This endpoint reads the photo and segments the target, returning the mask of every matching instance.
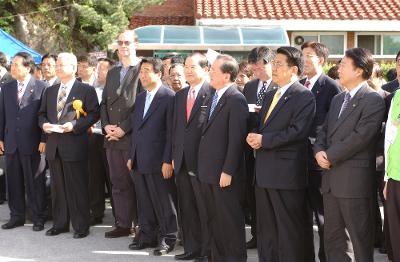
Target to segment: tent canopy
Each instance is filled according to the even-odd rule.
[[[7,33],[0,28],[0,51],[4,53],[6,55],[9,60],[17,53],[22,51],[31,54],[34,59],[35,63],[39,64],[40,62],[41,64],[41,55],[24,44]]]

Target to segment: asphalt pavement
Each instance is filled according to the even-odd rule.
[[[104,233],[112,228],[113,220],[111,210],[107,208],[105,218],[102,225],[91,227],[89,236],[82,239],[73,239],[73,234],[72,232],[50,237],[45,235],[45,231],[51,227],[51,221],[47,222],[44,231],[36,232],[32,231],[32,226],[28,220],[25,226],[9,230],[4,230],[0,229],[0,262],[34,261],[47,262],[121,262],[174,261],[174,255],[184,252],[181,246],[177,246],[174,251],[167,255],[160,257],[156,257],[152,255],[152,250],[148,249],[141,251],[132,251],[127,248],[133,238],[127,237],[108,239],[104,238]],[[0,224],[7,222],[9,215],[9,210],[7,204],[0,205]],[[248,261],[253,262],[258,261],[256,249],[248,250]],[[381,262],[388,261],[386,255],[381,255],[375,252],[375,262]],[[247,237],[249,237],[249,228],[247,228]],[[317,244],[318,238],[317,233],[315,239]]]

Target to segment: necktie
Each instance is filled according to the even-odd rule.
[[[267,120],[274,108],[278,102],[280,98],[281,92],[281,91],[282,90],[278,89],[274,96],[269,108],[265,116],[264,122],[265,124]]]
[[[20,104],[23,94],[23,89],[24,85],[23,82],[18,82],[18,104]]]
[[[151,93],[149,92],[147,92],[145,104],[144,109],[143,118],[145,117],[147,112],[149,108],[151,103],[150,104],[151,98]]]
[[[62,84],[60,86],[60,91],[58,95],[57,102],[57,115],[58,119],[59,119],[64,108],[66,101],[66,86]]]
[[[257,106],[261,106],[267,90],[266,86],[267,82],[264,81],[262,86],[257,96],[256,104]]]
[[[338,118],[340,118],[341,114],[348,108],[349,103],[351,99],[350,93],[348,92],[346,92],[346,95],[345,95],[343,103],[340,110]]]
[[[311,85],[311,82],[308,80],[307,80],[304,85],[305,87],[309,89]]]
[[[187,102],[186,109],[186,116],[188,122],[195,100],[195,89],[193,88],[192,87],[189,91]]]
[[[209,119],[210,119],[215,108],[217,104],[218,100],[218,94],[216,91],[213,97],[211,106],[210,110]]]

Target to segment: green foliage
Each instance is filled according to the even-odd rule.
[[[13,26],[14,22],[14,18],[12,16],[14,15],[13,10],[14,12],[14,6],[17,2],[17,0],[2,1],[0,0],[0,28],[1,28],[6,31],[6,32],[11,33],[14,31]]]

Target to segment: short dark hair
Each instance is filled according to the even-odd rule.
[[[396,62],[400,57],[400,50],[399,50],[396,56]]]
[[[190,54],[187,56],[187,58],[198,57],[198,63],[201,68],[204,68],[208,66],[208,61],[205,55],[201,53],[197,52]]]
[[[42,56],[41,62],[45,61],[43,60],[46,59],[53,59],[56,63],[57,59],[57,55],[50,53],[46,53],[46,54]]]
[[[183,64],[184,62],[184,60],[182,56],[178,54],[169,54],[165,56],[162,59],[162,61],[169,59],[171,59],[171,64],[178,63]]]
[[[248,56],[248,63],[252,64],[256,63],[261,60],[263,60],[265,65],[266,64],[269,63],[273,60],[275,56],[275,52],[271,49],[265,46],[258,46],[260,47],[253,48],[250,52]]]
[[[184,68],[184,65],[180,63],[174,63],[173,65],[172,63],[169,69],[169,75],[171,72],[171,70],[177,67],[181,67]]]
[[[383,78],[384,77],[384,73],[382,69],[379,64],[380,63],[374,62],[373,71],[374,76],[379,78]]]
[[[332,66],[328,71],[327,74],[330,78],[335,79],[333,80],[339,79],[339,75],[338,70],[339,66],[337,65]]]
[[[0,52],[0,66],[4,67],[5,68],[7,67],[8,63],[6,55],[2,52]]]
[[[97,59],[98,62],[104,62],[102,61],[107,62],[109,63],[109,66],[113,66],[115,63],[115,61],[109,58],[105,57],[102,57]]]
[[[230,81],[233,82],[236,80],[237,75],[239,71],[239,67],[237,62],[233,57],[229,55],[223,54],[224,55],[219,55],[217,56],[217,60],[222,60],[223,62],[220,68],[221,72],[230,74]]]
[[[97,59],[95,56],[91,56],[86,54],[84,55],[82,55],[78,57],[77,61],[78,63],[82,62],[86,62],[92,67],[96,67],[97,65],[98,60]]]
[[[248,62],[243,60],[239,64],[239,72],[243,72],[247,77],[251,77],[253,74],[252,68]]]
[[[358,68],[362,69],[363,73],[362,72],[362,77],[365,81],[371,77],[373,71],[374,61],[373,57],[371,53],[368,49],[357,47],[358,48],[353,48],[346,50],[345,55],[345,57],[349,58],[353,61],[353,65],[357,68]]]
[[[306,48],[312,48],[318,57],[323,57],[324,59],[324,64],[327,60],[329,55],[329,49],[323,44],[318,42],[312,41],[307,41],[301,46],[301,50],[305,49]]]
[[[148,63],[152,65],[154,73],[163,73],[163,67],[162,60],[158,58],[154,57],[146,57],[148,58],[143,58],[141,62],[141,65],[145,63]]]
[[[29,53],[25,52],[19,52],[15,54],[14,57],[21,57],[22,59],[22,64],[24,67],[28,67],[30,68],[30,72],[33,72],[35,63],[33,58]]]
[[[388,70],[386,74],[386,78],[388,82],[389,80],[389,82],[395,80],[397,77],[397,73],[396,68],[392,68]]]
[[[296,66],[298,69],[297,75],[299,76],[303,74],[304,66],[304,59],[303,55],[301,51],[294,47],[286,46],[284,46],[277,49],[277,54],[281,54],[287,57],[286,58],[286,59],[289,66]]]

